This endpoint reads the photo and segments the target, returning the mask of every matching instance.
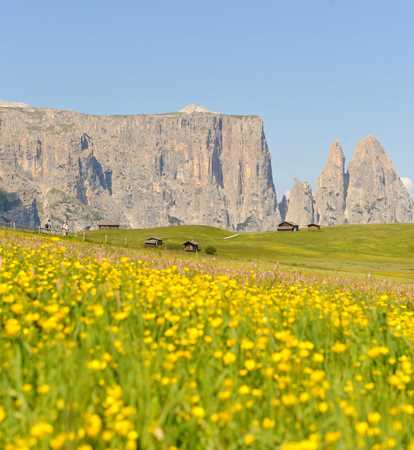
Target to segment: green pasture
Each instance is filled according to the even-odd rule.
[[[166,251],[169,255],[184,254],[182,243],[188,239],[199,241],[202,250],[199,255],[187,255],[187,257],[201,258],[206,257],[204,250],[207,246],[214,246],[217,250],[217,259],[223,261],[239,261],[279,264],[282,269],[289,270],[324,271],[395,278],[404,281],[414,281],[414,225],[353,225],[323,228],[319,231],[281,232],[241,233],[229,239],[224,239],[237,233],[205,226],[180,226],[145,229],[130,229],[100,230],[78,235],[78,238],[86,241],[113,246],[143,249],[145,238],[152,236],[158,237],[164,240],[164,248],[149,250],[161,254]]]

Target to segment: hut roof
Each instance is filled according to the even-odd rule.
[[[282,226],[296,226],[296,224],[289,222],[285,221],[281,223],[280,222],[279,227]]]
[[[195,246],[199,246],[199,243],[197,241],[191,240],[187,240],[189,241],[186,241],[182,244],[185,245],[190,244]]]
[[[120,228],[121,225],[118,223],[101,223],[97,225],[99,226],[97,227],[102,228]]]

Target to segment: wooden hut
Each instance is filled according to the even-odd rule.
[[[118,224],[98,224],[98,228],[101,229],[119,229],[120,227],[120,225]]]
[[[146,247],[154,248],[161,247],[163,244],[163,242],[161,238],[155,237],[150,237],[145,240],[144,245]]]
[[[308,230],[315,231],[320,230],[321,228],[321,226],[317,224],[313,223],[312,223],[308,225]]]
[[[195,241],[190,240],[183,243],[184,250],[188,252],[199,252],[201,248],[200,249],[199,243]]]
[[[277,231],[285,231],[294,232],[299,231],[299,226],[295,224],[285,221],[281,223],[280,223],[277,229]]]

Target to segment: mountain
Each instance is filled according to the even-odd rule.
[[[314,222],[314,201],[311,187],[309,183],[296,180],[294,185],[290,192],[286,216],[286,220],[289,222],[304,226]]]
[[[317,181],[317,186],[315,198],[316,220],[323,225],[351,224],[386,223],[414,223],[414,202],[406,186],[397,173],[393,163],[378,140],[373,136],[369,136],[358,142],[348,169],[346,171],[344,154],[340,142],[334,142],[329,149],[328,158],[326,165]]]
[[[309,183],[296,181],[287,200],[286,196],[278,205],[274,186],[269,152],[261,118],[254,116],[236,116],[212,112],[196,104],[188,105],[178,112],[162,114],[120,116],[100,116],[50,109],[35,108],[25,104],[0,101],[0,223],[10,222],[34,228],[50,218],[55,225],[68,221],[74,230],[102,223],[114,223],[136,228],[183,224],[205,224],[238,231],[274,230],[282,218],[303,225],[313,222],[328,225],[351,223],[412,223],[414,219],[414,202],[384,149],[375,137],[369,136],[359,142],[347,171],[344,153],[339,142],[334,142],[329,149],[327,162],[317,181],[314,196]]]
[[[275,229],[279,221],[276,195],[273,182],[270,157],[261,119],[256,116],[233,116],[210,112],[196,105],[190,105],[181,112],[155,115],[99,116],[59,110],[34,108],[19,104],[0,105],[0,221],[35,226],[50,218],[55,225],[68,221],[74,229],[104,223],[123,224],[132,227],[146,227],[181,224],[206,224],[239,231]]]
[[[316,202],[316,221],[322,225],[335,225],[345,223],[346,193],[347,191],[347,175],[345,171],[345,158],[343,150],[339,142],[336,141],[329,147],[328,158],[326,165],[318,179],[316,185],[315,204]]]
[[[349,167],[349,186],[347,192],[345,216],[347,222],[355,224],[364,223],[413,223],[414,203],[406,187],[397,173],[391,160],[378,140],[373,135],[359,141]]]

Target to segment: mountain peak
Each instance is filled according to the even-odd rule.
[[[29,105],[24,103],[18,102],[12,102],[0,99],[0,107],[5,108],[27,108],[31,106]]]
[[[380,142],[376,137],[372,135],[369,135],[359,141],[357,145],[357,152],[360,151],[364,151],[362,150],[368,151],[371,153],[385,154],[385,150]]]
[[[348,223],[413,223],[414,204],[407,190],[397,173],[392,161],[381,144],[374,136],[370,135],[360,141],[349,166],[349,182],[347,194],[347,201],[345,214]]]
[[[329,146],[328,158],[326,164],[317,181],[317,190],[315,195],[316,201],[316,213],[315,215],[321,225],[334,225],[344,223],[345,202],[346,194],[345,156],[341,145],[337,139]]]
[[[330,145],[328,153],[328,160],[327,164],[328,166],[331,162],[332,163],[339,166],[343,166],[345,158],[342,146],[338,140],[336,140]]]
[[[314,202],[311,185],[306,181],[302,181],[295,178],[293,187],[290,192],[286,216],[286,220],[293,223],[304,226],[314,222]]]
[[[199,105],[195,104],[189,104],[179,110],[179,112],[188,114],[197,113],[212,113],[212,112],[205,108]]]

